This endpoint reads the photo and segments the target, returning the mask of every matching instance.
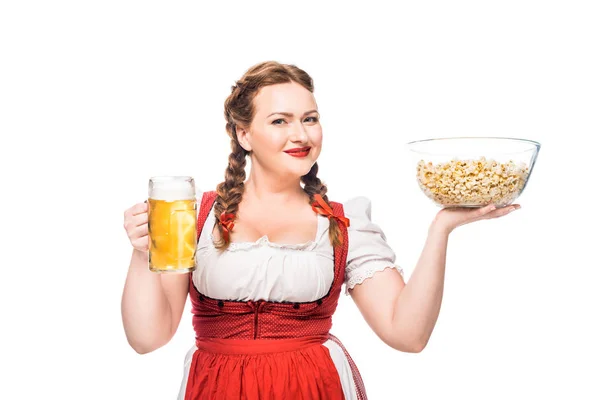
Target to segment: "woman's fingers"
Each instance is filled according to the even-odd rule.
[[[128,234],[137,227],[147,223],[148,222],[147,203],[138,203],[125,211],[124,216],[124,227]]]
[[[497,209],[493,203],[492,204],[488,204],[487,206],[482,207],[476,211],[481,215],[479,216],[483,216]]]
[[[131,222],[132,226],[137,227],[147,223],[148,221],[148,213],[144,212],[143,213],[135,215],[131,218]]]
[[[124,213],[124,228],[133,247],[138,250],[147,251],[149,247],[148,226],[148,206],[146,202],[136,204],[128,209]]]
[[[148,251],[149,249],[149,236],[148,235],[144,236],[143,236],[131,241],[133,247],[138,250],[143,251]]]
[[[514,204],[507,206],[496,209],[490,212],[483,214],[486,216],[483,218],[488,219],[495,218],[507,215],[511,212],[521,208],[521,206],[517,204]]]
[[[131,241],[137,240],[139,238],[148,235],[148,226],[149,225],[145,224],[144,225],[138,226],[132,229],[128,230],[128,234]]]
[[[138,203],[126,210],[124,214],[126,219],[129,216],[134,216],[142,213],[146,213],[148,210],[148,204],[144,202],[140,203]]]

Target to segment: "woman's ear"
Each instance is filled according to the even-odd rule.
[[[249,138],[249,133],[246,129],[236,126],[236,133],[238,141],[242,147],[243,148],[247,151],[250,152],[252,149]]]

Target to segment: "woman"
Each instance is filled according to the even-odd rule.
[[[354,198],[342,204],[328,200],[326,187],[317,176],[317,160],[321,150],[322,132],[311,77],[295,66],[267,62],[251,67],[233,89],[225,104],[225,116],[232,149],[223,182],[199,199],[197,269],[191,274],[180,275],[154,274],[148,270],[147,204],[136,204],[125,212],[125,228],[134,248],[122,300],[122,315],[128,342],[139,353],[150,352],[168,343],[178,327],[188,294],[191,299],[196,342],[186,357],[180,399],[367,399],[359,372],[341,343],[329,331],[343,283],[371,328],[389,346],[403,352],[420,352],[428,342],[440,310],[448,236],[459,225],[507,214],[513,208],[445,209],[439,211],[430,227],[423,252],[409,282],[405,285],[401,268],[395,265],[395,256],[379,226],[370,221],[370,201],[364,197]],[[252,162],[248,180],[244,170],[248,156]]]

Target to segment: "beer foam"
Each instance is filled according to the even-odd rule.
[[[150,179],[148,197],[156,200],[171,201],[196,199],[194,179],[190,177],[154,177]]]

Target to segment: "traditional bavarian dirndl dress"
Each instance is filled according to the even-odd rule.
[[[392,266],[402,273],[402,269],[394,264],[396,255],[387,244],[383,232],[370,218],[370,200],[364,197],[357,197],[343,204],[331,202],[334,217],[347,217],[351,221],[348,228],[338,220],[344,239],[344,244],[333,249],[328,236],[329,218],[317,215],[318,227],[315,240],[302,244],[274,244],[264,237],[255,242],[231,243],[227,251],[220,255],[212,244],[212,230],[215,220],[213,207],[217,192],[203,192],[198,215],[198,245],[196,257],[196,270],[190,274],[189,296],[191,301],[196,341],[186,356],[179,400],[220,399],[270,400],[289,399],[367,399],[366,392],[359,372],[347,351],[336,337],[329,333],[342,286],[346,283],[346,291],[378,271]]]

